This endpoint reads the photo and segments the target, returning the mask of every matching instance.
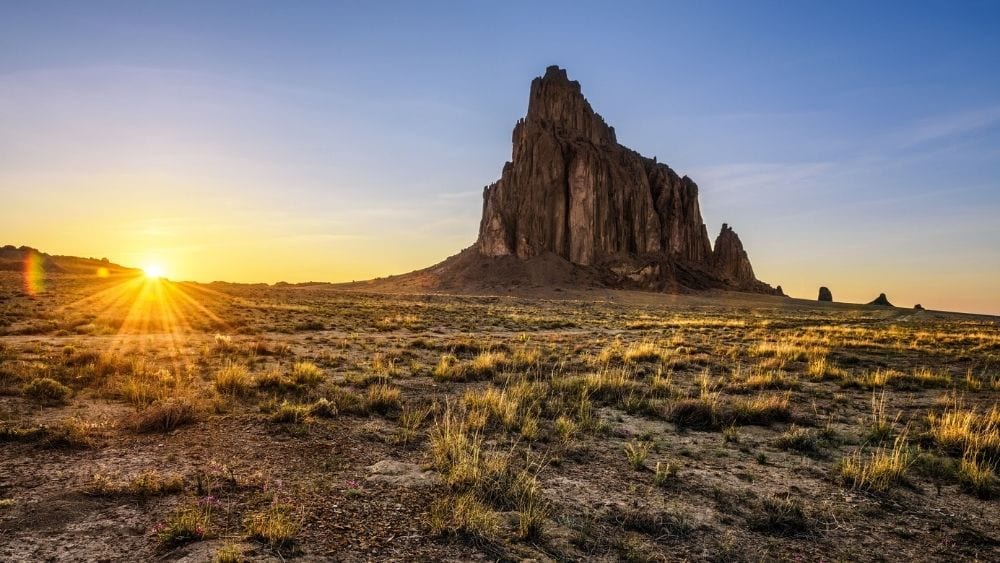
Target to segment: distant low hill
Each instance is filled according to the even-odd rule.
[[[101,259],[59,255],[51,255],[27,246],[16,247],[12,245],[0,246],[0,271],[21,271],[25,269],[25,265],[29,258],[37,261],[38,267],[48,273],[85,274],[93,274],[103,268],[107,270],[108,274],[138,274],[140,270],[119,265],[111,262],[106,258]]]

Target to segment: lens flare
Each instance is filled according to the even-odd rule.
[[[44,259],[40,253],[32,250],[27,253],[24,263],[23,280],[24,290],[28,295],[33,297],[45,291],[45,274],[43,261]]]

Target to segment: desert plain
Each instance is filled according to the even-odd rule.
[[[538,561],[995,560],[1000,556],[997,464],[1000,459],[1000,331],[993,317],[724,292],[672,295],[612,290],[555,291],[527,286],[496,295],[366,292],[364,286],[196,284],[132,275],[49,275],[44,290],[31,296],[18,272],[3,272],[0,287],[0,560],[13,561],[534,560]]]

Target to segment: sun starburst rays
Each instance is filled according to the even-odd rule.
[[[229,325],[217,312],[231,299],[221,292],[209,291],[145,274],[141,276],[131,276],[65,306],[64,309],[89,315],[94,325],[106,328],[112,337],[105,348],[106,353],[146,352],[155,347],[169,357],[179,358],[181,348],[191,341],[192,335],[208,330],[228,331]]]

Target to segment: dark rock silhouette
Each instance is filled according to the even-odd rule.
[[[893,307],[893,306],[886,297],[885,293],[881,293],[877,298],[868,304],[871,305],[886,306]]]
[[[780,293],[757,279],[738,235],[724,223],[713,250],[699,209],[697,184],[689,178],[679,176],[669,167],[618,144],[615,132],[592,108],[582,94],[579,82],[571,81],[564,70],[553,65],[532,82],[527,115],[514,126],[512,160],[504,165],[500,180],[485,188],[482,220],[475,250],[485,258],[513,257],[525,260],[551,253],[575,265],[592,268],[611,285],[667,290],[720,288],[769,293]]]
[[[716,239],[712,256],[712,267],[727,281],[738,287],[750,286],[757,281],[747,254],[738,236],[728,225],[724,223],[719,234]]]
[[[924,307],[920,304],[919,303],[914,306],[915,311],[916,310],[924,310]]]
[[[827,287],[823,286],[819,288],[818,301],[831,302],[833,301],[832,293]]]
[[[126,267],[112,263],[106,258],[89,258],[60,255],[51,255],[34,248],[27,246],[16,247],[8,244],[0,247],[0,271],[24,271],[26,267],[26,261],[30,258],[33,262],[35,268],[46,273],[58,273],[92,275],[100,268],[104,268],[111,274],[138,274],[140,270]]]

